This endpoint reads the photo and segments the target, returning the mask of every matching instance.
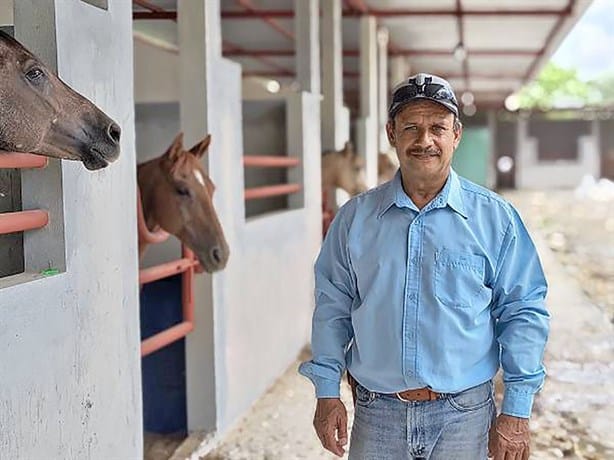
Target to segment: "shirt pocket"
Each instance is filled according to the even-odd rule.
[[[459,308],[486,307],[491,301],[491,291],[484,283],[484,269],[485,262],[483,257],[468,253],[444,250],[435,252],[434,292],[436,299],[442,304],[448,307]]]

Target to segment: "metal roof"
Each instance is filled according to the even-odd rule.
[[[471,91],[478,107],[502,106],[505,97],[535,77],[593,0],[344,0],[342,30],[344,54],[344,89],[349,106],[356,103],[359,84],[359,17],[364,14],[376,16],[378,26],[389,30],[389,56],[402,56],[409,61],[411,72],[430,72],[446,77],[458,92]],[[256,75],[291,81],[294,76],[294,0],[221,0],[223,55],[242,63],[244,75]],[[176,0],[134,0],[135,31],[177,45]],[[463,60],[453,53],[460,44],[466,56]]]

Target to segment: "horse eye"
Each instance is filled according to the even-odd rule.
[[[44,72],[39,68],[38,67],[34,67],[25,74],[26,78],[30,81],[33,82],[37,82],[44,76]]]
[[[190,196],[190,191],[187,187],[181,186],[177,186],[176,189],[175,188],[177,194],[181,196]]]

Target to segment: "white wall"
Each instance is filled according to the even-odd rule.
[[[175,102],[179,101],[179,82],[178,55],[143,42],[135,38],[134,43],[134,97],[136,103]]]
[[[0,25],[9,25],[13,24],[13,0],[3,0],[0,4]]]
[[[292,115],[290,120],[289,151],[303,157],[304,208],[261,217],[245,222],[241,205],[243,181],[242,173],[235,166],[241,162],[241,136],[232,120],[236,120],[240,109],[240,100],[218,86],[220,98],[212,101],[221,112],[219,128],[224,139],[233,138],[231,145],[225,145],[223,154],[211,156],[209,163],[211,174],[224,182],[224,199],[216,204],[224,222],[231,251],[230,261],[225,270],[213,278],[213,292],[215,331],[216,378],[218,418],[218,431],[223,434],[280,375],[295,358],[300,350],[309,341],[313,292],[313,264],[321,239],[320,145],[319,96],[303,93],[292,96],[289,106]],[[217,84],[229,85],[233,80],[236,88],[240,84],[238,66],[224,66],[235,71],[234,75],[221,72]]]
[[[591,175],[596,178],[600,177],[600,160],[598,144],[597,123],[593,121],[591,135],[578,137],[577,144],[578,160],[556,160],[544,161],[538,159],[538,140],[527,135],[527,122],[519,119],[518,126],[518,146],[516,172],[516,184],[518,188],[540,189],[571,188],[578,186],[585,175]]]
[[[106,12],[81,2],[71,1],[41,2],[37,0],[20,0],[16,5],[16,33],[37,48],[45,48],[54,42],[53,37],[39,35],[48,29],[56,31],[58,72],[65,82],[94,101],[122,127],[121,157],[106,170],[90,172],[77,162],[61,162],[62,194],[56,198],[63,201],[66,272],[49,278],[21,283],[27,276],[17,277],[11,287],[0,288],[0,457],[8,459],[64,458],[69,459],[142,459],[141,406],[135,201],[135,167],[132,83],[131,2],[109,2],[110,10]]]

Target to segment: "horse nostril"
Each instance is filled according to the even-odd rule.
[[[111,123],[108,128],[107,132],[110,139],[114,141],[114,143],[119,144],[121,133],[121,128],[115,123]]]
[[[222,252],[221,247],[217,246],[211,249],[211,257],[216,264],[218,264],[222,262]]]

